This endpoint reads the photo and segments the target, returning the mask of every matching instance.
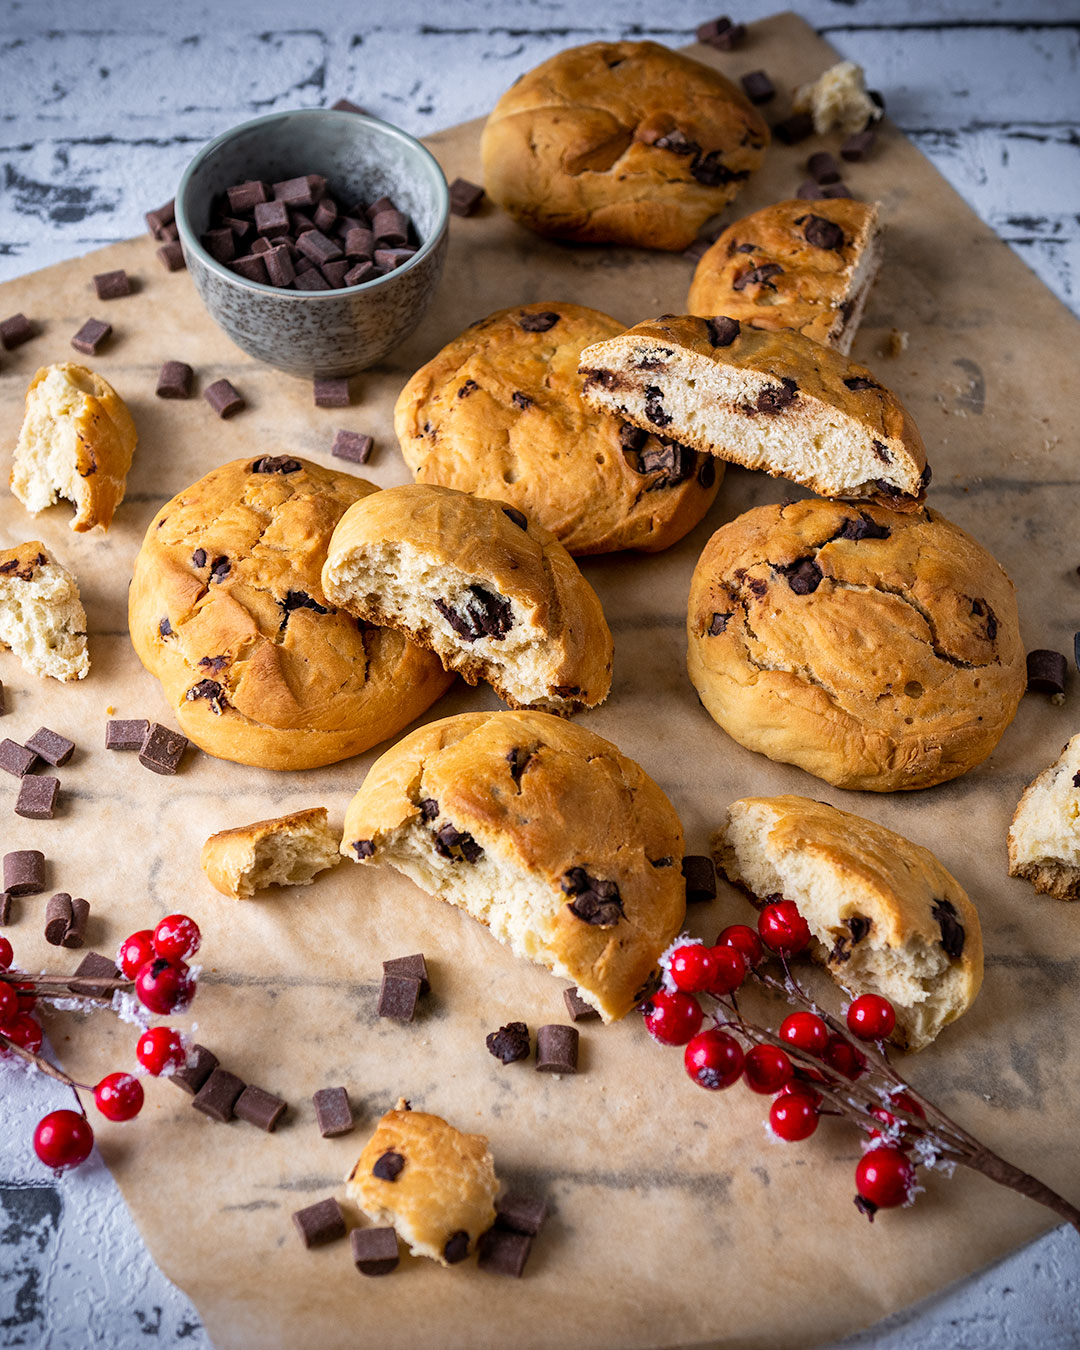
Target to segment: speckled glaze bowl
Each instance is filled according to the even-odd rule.
[[[363,114],[311,109],[267,115],[237,126],[205,145],[185,169],[175,199],[175,217],[188,269],[209,314],[238,346],[254,357],[287,373],[306,378],[350,375],[377,363],[417,327],[435,294],[445,261],[449,202],[445,178],[436,160],[419,142],[397,128]],[[411,219],[423,244],[409,261],[384,276],[356,286],[320,292],[282,290],[241,278],[211,256],[198,241],[208,227],[213,196],[240,182],[257,178],[270,183],[310,173],[323,174],[345,208],[358,201],[371,202],[386,193]]]

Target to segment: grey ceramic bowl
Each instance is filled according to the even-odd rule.
[[[238,346],[259,360],[301,377],[351,375],[379,361],[416,328],[435,294],[445,260],[449,201],[445,178],[436,160],[419,142],[397,128],[366,115],[311,109],[267,115],[237,126],[205,145],[185,169],[175,198],[175,217],[188,269],[209,314]],[[353,287],[317,292],[283,290],[243,279],[211,256],[198,241],[208,227],[214,195],[244,180],[280,181],[310,173],[324,175],[343,209],[387,195],[411,218],[423,246],[402,266],[380,278]]]

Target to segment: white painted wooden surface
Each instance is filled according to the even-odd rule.
[[[711,5],[634,0],[392,0],[384,6],[318,0],[194,0],[187,4],[105,0],[0,0],[0,279],[7,279],[141,231],[143,211],[171,197],[179,172],[204,139],[249,116],[282,108],[325,105],[344,95],[418,135],[485,113],[516,75],[563,47],[599,38],[642,36],[677,46],[717,10]],[[977,211],[1075,312],[1080,314],[1080,0],[806,0],[794,6],[886,94],[890,114]],[[0,1066],[0,1345],[72,1350],[183,1347],[202,1350],[210,1344],[189,1301],[157,1272],[106,1170],[96,1161],[57,1188],[32,1157],[28,1142],[36,1119],[59,1104],[50,1083]],[[888,1350],[1072,1350],[1080,1344],[1080,1238],[1062,1228],[975,1279],[844,1344]],[[733,0],[726,12],[749,20],[777,9],[776,0]]]

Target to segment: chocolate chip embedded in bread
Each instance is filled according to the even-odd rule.
[[[516,508],[503,506],[503,513],[516,525],[524,531],[528,531],[528,521],[526,515]]]
[[[639,451],[644,447],[650,434],[644,429],[628,424],[623,424],[620,428],[619,436],[622,449],[629,451]]]
[[[557,312],[550,311],[524,313],[518,318],[519,326],[526,332],[544,332],[549,330],[558,323],[560,316]]]
[[[455,1264],[464,1260],[468,1253],[469,1247],[469,1234],[463,1230],[459,1230],[448,1238],[443,1249],[444,1258],[448,1264]]]
[[[795,380],[785,377],[780,385],[767,385],[759,393],[753,408],[758,412],[769,414],[778,414],[793,404],[798,395],[798,386]]]
[[[522,776],[529,764],[534,758],[534,752],[521,747],[515,747],[507,753],[506,758],[510,766],[510,774],[514,783],[520,785]]]
[[[860,512],[859,516],[846,518],[840,529],[832,538],[854,541],[860,541],[866,539],[886,539],[890,537],[891,530],[886,526],[874,521]]]
[[[673,417],[663,409],[662,392],[659,387],[650,385],[645,390],[644,412],[649,421],[655,425],[661,427],[669,425]]]
[[[369,840],[357,840],[352,843],[351,847],[359,860],[373,856],[375,849],[373,841]]]
[[[790,588],[795,594],[806,595],[815,592],[823,578],[822,570],[814,559],[807,557],[777,568],[786,578]]]
[[[276,473],[287,474],[300,471],[303,467],[299,460],[286,456],[263,456],[252,463],[251,472],[258,474],[267,474]]]
[[[225,705],[225,692],[221,684],[208,678],[199,682],[187,690],[185,696],[186,701],[206,700],[216,716],[222,716]]]
[[[460,858],[470,863],[476,863],[483,856],[484,850],[469,833],[460,831],[449,823],[443,825],[435,835],[434,846],[436,853],[455,862]]]
[[[962,955],[965,943],[965,929],[959,921],[955,907],[950,901],[943,899],[935,902],[931,909],[931,914],[941,929],[941,945],[951,959],[959,959]]]
[[[804,236],[807,242],[814,247],[824,250],[838,250],[845,244],[845,237],[843,231],[839,225],[832,221],[816,215],[810,215],[804,228]]]
[[[858,944],[868,935],[872,926],[872,920],[862,915],[851,915],[845,921],[850,933],[852,945]]]
[[[874,381],[861,376],[857,376],[843,380],[843,382],[848,389],[854,392],[877,389],[882,387]]]
[[[393,1150],[387,1150],[377,1159],[372,1168],[372,1175],[388,1182],[395,1182],[405,1167],[405,1158],[399,1153]]]
[[[508,598],[492,592],[481,586],[474,584],[469,587],[470,597],[465,603],[464,609],[456,609],[443,599],[437,599],[433,602],[435,607],[452,628],[464,641],[471,643],[482,637],[488,637],[494,640],[501,640],[513,625],[512,606]]]
[[[711,616],[707,631],[709,636],[717,636],[723,634],[726,630],[728,623],[733,616],[733,611],[731,612],[714,612]]]
[[[428,821],[436,819],[439,814],[439,805],[436,799],[427,798],[420,801],[419,806],[422,818]]]
[[[568,906],[571,913],[584,922],[594,926],[607,927],[613,926],[624,917],[623,905],[617,882],[591,877],[583,867],[574,867],[564,874],[561,885],[564,893],[575,896]]]
[[[511,402],[518,408],[523,411],[533,407],[533,400],[527,395],[520,391],[514,391]]]
[[[777,289],[771,283],[771,277],[782,274],[784,270],[781,265],[774,263],[766,263],[749,269],[742,273],[733,280],[732,284],[733,290],[740,291],[751,285],[761,285],[773,290]]]
[[[717,316],[706,321],[706,327],[709,339],[714,347],[728,347],[740,336],[741,326],[738,320],[725,316]]]
[[[1027,653],[1027,690],[1057,696],[1064,693],[1067,670],[1067,660],[1063,654],[1049,649],[1035,649]]]

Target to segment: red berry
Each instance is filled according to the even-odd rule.
[[[823,1058],[828,1066],[853,1081],[858,1079],[867,1069],[866,1057],[842,1035],[832,1034],[828,1039]]]
[[[195,993],[195,983],[185,962],[174,963],[163,958],[159,958],[144,965],[135,976],[135,991],[138,998],[148,1010],[156,1014],[166,1015],[182,1011],[190,1005]]]
[[[745,1076],[748,1087],[756,1093],[767,1095],[778,1092],[790,1082],[793,1072],[791,1061],[782,1049],[768,1044],[754,1046],[745,1056]]]
[[[913,1164],[898,1147],[880,1146],[872,1149],[863,1156],[856,1168],[856,1185],[858,1197],[871,1208],[870,1217],[875,1209],[897,1207],[908,1202],[912,1195],[915,1182],[915,1170]]]
[[[893,1031],[896,1021],[895,1011],[889,1000],[874,994],[864,994],[853,1001],[847,1011],[847,1024],[851,1032],[860,1039],[869,1041],[887,1038]]]
[[[870,1114],[883,1124],[886,1130],[900,1132],[904,1138],[915,1138],[922,1134],[922,1131],[906,1122],[883,1106],[872,1110]],[[898,1107],[909,1118],[913,1116],[925,1120],[925,1112],[921,1105],[907,1093],[901,1092],[890,1097],[889,1104]],[[870,1132],[870,1139],[881,1138],[883,1132],[875,1130]]]
[[[0,936],[0,969],[5,970],[9,970],[13,959],[13,950],[10,941],[5,937]]]
[[[748,968],[758,965],[763,955],[762,942],[754,929],[746,925],[737,924],[726,927],[717,938],[717,946],[731,946],[742,954]]]
[[[141,967],[155,958],[152,930],[141,930],[130,935],[120,946],[117,956],[117,964],[126,978],[134,979]]]
[[[19,983],[14,986],[18,992],[19,1011],[29,1013],[36,1005],[36,996],[33,991],[32,984],[24,981]]]
[[[19,1012],[3,1029],[3,1033],[6,1037],[17,1045],[35,1054],[41,1050],[43,1035],[41,1027],[37,1021],[27,1013]]]
[[[710,949],[702,945],[683,945],[674,951],[670,959],[669,970],[671,978],[677,989],[690,993],[703,992],[710,988],[715,966]]]
[[[810,929],[793,902],[781,900],[766,905],[759,915],[758,929],[762,942],[773,951],[785,957],[793,956],[806,948],[811,940]]]
[[[140,1037],[136,1049],[136,1056],[140,1063],[151,1075],[158,1076],[168,1067],[177,1068],[182,1067],[186,1060],[186,1052],[179,1032],[169,1027],[155,1027],[147,1029]]]
[[[744,1054],[740,1045],[733,1037],[724,1032],[714,1029],[709,1029],[694,1036],[685,1047],[684,1064],[689,1075],[698,1085],[710,1090],[726,1088],[734,1084],[743,1072]]]
[[[713,977],[708,991],[718,997],[729,995],[741,986],[747,976],[747,966],[745,958],[738,948],[728,945],[718,945],[710,950],[713,961]]]
[[[19,1009],[19,997],[16,988],[10,984],[0,983],[0,1031],[17,1016]]]
[[[109,1120],[121,1122],[133,1119],[143,1107],[144,1095],[142,1085],[131,1074],[119,1072],[108,1075],[98,1083],[94,1090],[94,1098],[99,1111]]]
[[[781,1039],[806,1053],[819,1057],[823,1055],[829,1040],[829,1033],[825,1022],[816,1014],[804,1011],[800,1011],[791,1014],[781,1023],[778,1034]]]
[[[684,1045],[699,1031],[702,1020],[702,1011],[696,999],[684,992],[669,992],[661,990],[643,1005],[646,1026],[652,1036],[663,1045]]]
[[[58,1171],[77,1166],[86,1160],[93,1146],[93,1131],[84,1116],[72,1110],[57,1110],[46,1115],[36,1127],[33,1143],[38,1157],[45,1165]]]
[[[804,1070],[796,1070],[792,1082],[785,1092],[804,1096],[816,1107],[821,1106],[822,1098],[820,1092],[813,1086],[812,1082],[806,1080],[802,1075]],[[824,1081],[823,1077],[820,1081]]]
[[[159,922],[153,933],[153,945],[158,956],[172,961],[181,961],[191,957],[198,951],[201,944],[201,933],[196,923],[188,916],[181,914],[175,914],[166,917]]]
[[[818,1124],[817,1106],[811,1097],[801,1092],[785,1092],[775,1099],[770,1109],[769,1124],[774,1134],[781,1139],[790,1142],[802,1140],[813,1134]]]

